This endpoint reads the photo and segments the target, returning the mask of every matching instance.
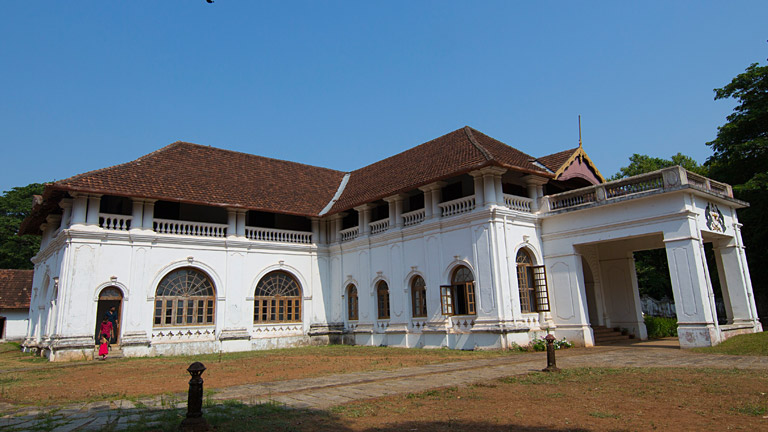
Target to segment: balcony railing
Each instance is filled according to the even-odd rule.
[[[438,204],[438,206],[441,210],[441,216],[446,217],[460,214],[465,213],[472,211],[475,207],[475,196],[473,195],[471,196],[464,197],[450,201]]]
[[[354,227],[346,229],[340,231],[341,239],[342,242],[349,241],[354,239],[358,237],[359,231],[359,227]]]
[[[402,214],[403,222],[404,227],[415,225],[424,221],[425,219],[425,209],[424,208],[405,213]]]
[[[389,228],[389,219],[381,219],[383,220],[376,221],[369,224],[371,234],[377,234],[388,230]]]
[[[732,198],[732,189],[730,185],[718,182],[688,171],[678,166],[676,166],[640,175],[561,193],[543,197],[542,211],[553,211],[576,208],[596,203],[607,203],[659,191],[668,191],[687,187]]]
[[[110,214],[104,213],[99,213],[99,227],[109,230],[127,231],[131,228],[132,216]]]
[[[226,237],[227,233],[227,224],[221,224],[184,221],[160,219],[154,219],[153,227],[155,232],[162,234],[172,234],[205,237]]]
[[[504,194],[504,203],[506,207],[512,210],[529,213],[531,212],[532,204],[533,200],[529,198],[514,195],[510,195]]]
[[[278,242],[287,243],[310,244],[312,243],[312,232],[296,231],[246,226],[245,229],[245,235],[248,239],[257,241]]]

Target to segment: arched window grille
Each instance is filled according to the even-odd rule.
[[[214,324],[215,300],[215,289],[209,277],[205,273],[193,268],[187,267],[174,270],[165,276],[158,285],[155,298],[154,327],[201,325],[210,325]]]
[[[293,276],[283,271],[273,271],[264,276],[259,282],[256,288],[254,298],[254,324],[289,322],[301,322],[301,290],[299,284]]]
[[[516,256],[518,284],[521,308],[521,312],[525,313],[549,311],[548,292],[545,267],[542,265],[534,265],[531,254],[526,249],[520,249]]]
[[[441,286],[441,303],[443,315],[476,315],[476,309],[474,279],[473,275],[470,269],[465,266],[458,266],[453,272],[450,285]]]
[[[378,319],[390,319],[390,308],[389,291],[387,283],[384,281],[380,281],[377,285],[377,293],[378,315]]]
[[[426,283],[422,277],[417,275],[412,279],[411,283],[412,305],[413,317],[427,317],[426,285]]]
[[[358,306],[359,308],[358,299],[358,294],[357,289],[354,284],[350,284],[347,288],[347,295],[348,317],[349,320],[358,320]]]

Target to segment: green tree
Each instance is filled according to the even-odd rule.
[[[737,101],[737,105],[728,117],[725,124],[719,127],[716,139],[708,143],[714,153],[706,162],[712,178],[731,184],[734,188],[735,197],[750,203],[750,207],[738,211],[738,215],[743,227],[743,237],[746,248],[759,317],[765,322],[768,317],[768,255],[768,230],[765,223],[765,215],[768,211],[768,66],[760,66],[756,63],[751,65],[728,84],[722,88],[714,90],[716,100],[733,98]]]
[[[19,225],[31,210],[33,195],[42,194],[43,184],[34,183],[23,187],[15,187],[9,191],[5,191],[0,198],[0,268],[21,269],[32,269],[33,265],[30,260],[39,250],[41,236],[33,235],[18,236]]]
[[[610,180],[616,180],[622,178],[629,177],[673,166],[678,165],[690,171],[703,175],[707,175],[707,167],[700,165],[691,157],[678,153],[669,159],[664,159],[635,153],[630,158],[630,165],[620,168],[619,172],[610,178]]]

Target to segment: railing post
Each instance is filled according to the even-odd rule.
[[[203,393],[203,380],[201,376],[206,369],[204,365],[200,362],[193,362],[187,370],[192,377],[189,382],[188,399],[188,407],[186,417],[179,426],[179,431],[207,431],[212,429],[202,415]]]

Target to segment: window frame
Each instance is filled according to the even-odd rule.
[[[168,272],[161,280],[155,290],[153,321],[153,328],[163,328],[205,326],[215,326],[216,292],[212,279],[204,272],[194,267],[181,267]],[[178,283],[174,284],[175,279],[182,279],[179,274],[182,272],[193,272],[199,277],[200,281],[196,283],[197,287],[193,288],[188,285],[181,286]],[[199,291],[201,287],[210,292],[208,295],[185,295],[163,295],[158,292],[178,291],[195,289]],[[189,282],[189,278],[183,278],[184,282]]]
[[[390,319],[391,314],[390,305],[389,291],[388,284],[384,281],[380,281],[376,284],[377,304],[377,319],[382,320]]]
[[[535,265],[533,262],[533,256],[527,249],[521,248],[516,255],[518,286],[521,313],[529,313],[550,312],[550,306],[546,270],[545,265]]]
[[[303,300],[302,293],[302,289],[297,278],[285,271],[280,270],[276,270],[268,273],[260,279],[254,291],[253,325],[260,325],[289,323],[302,323],[302,304]],[[265,291],[268,289],[280,289],[284,288],[285,284],[275,282],[269,285],[266,284],[282,276],[282,277],[289,279],[288,287],[295,286],[296,295],[285,295],[281,293],[273,293],[273,295],[258,295],[260,290]]]
[[[417,318],[426,318],[428,314],[426,295],[426,283],[423,277],[419,275],[412,277],[411,284],[412,317]],[[422,282],[418,285],[416,284],[420,281]]]
[[[346,289],[347,299],[347,306],[348,320],[353,321],[359,320],[359,301],[358,290],[354,284],[349,284]],[[354,292],[354,295],[351,294]]]
[[[452,274],[452,285],[440,285],[441,303],[441,313],[445,316],[477,316],[475,283],[472,271],[467,267],[462,265],[457,267]],[[462,272],[461,279],[457,281],[460,272]]]

